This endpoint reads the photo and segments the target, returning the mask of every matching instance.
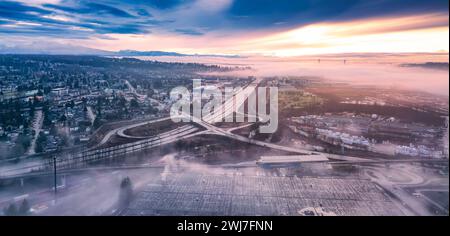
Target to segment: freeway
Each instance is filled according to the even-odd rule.
[[[157,106],[159,110],[163,110],[165,107],[165,105],[161,103],[161,102],[146,95],[139,94],[137,91],[131,84],[128,80],[125,80],[125,82],[129,89],[131,93],[133,93],[137,99],[142,101],[143,100],[147,99],[153,103],[158,105]]]
[[[138,137],[125,134],[126,130],[148,124],[164,121],[170,119],[169,117],[149,121],[145,121],[117,128],[108,132],[99,143],[88,151],[98,150],[101,151],[101,146],[105,144],[115,135],[125,138],[132,139],[141,139],[138,141],[127,144],[134,151],[135,149],[140,150],[147,148],[151,148],[170,143],[198,135],[207,133],[219,135],[243,142],[267,148],[303,155],[317,155],[321,153],[307,150],[298,148],[289,147],[252,139],[232,133],[233,129],[234,128],[226,130],[212,125],[218,121],[219,121],[218,117],[225,117],[233,113],[241,107],[252,93],[254,93],[261,79],[257,78],[243,89],[235,93],[233,97],[223,103],[218,110],[223,111],[223,114],[216,113],[207,115],[203,119],[193,116],[191,120],[206,129],[206,131],[202,131],[198,128],[192,125],[186,125],[153,137]],[[368,161],[367,159],[332,155],[323,153],[321,154],[326,156],[330,159],[348,161],[358,161],[356,162]],[[126,81],[133,93],[137,91]],[[181,114],[181,116],[190,116],[190,114]],[[238,97],[235,104],[234,97]],[[19,172],[23,174],[23,169]],[[32,167],[27,167],[27,169],[32,168]],[[11,173],[16,173],[13,170]]]
[[[125,138],[134,139],[142,139],[151,138],[148,136],[137,136],[129,135],[125,134],[125,131],[137,127],[146,125],[160,122],[169,120],[172,118],[168,117],[166,117],[160,119],[142,122],[135,124],[133,124],[116,129],[116,134],[121,137]],[[184,126],[180,128],[184,128],[187,126]]]
[[[140,100],[144,100],[144,99],[148,97],[146,95],[142,95],[138,93],[137,92],[137,91],[131,84],[128,80],[125,80],[125,82],[131,93],[133,93],[136,97],[136,98]]]
[[[203,134],[203,132],[197,132],[200,128],[188,125],[159,135],[159,136],[137,141],[132,143],[124,144],[123,147],[115,148],[105,148],[87,151],[83,153],[79,153],[69,156],[58,158],[58,166],[70,163],[73,164],[81,162],[97,161],[95,154],[99,154],[103,153],[105,158],[114,151],[117,155],[122,155],[126,153],[130,153],[152,148],[171,143],[184,139]],[[47,167],[49,163],[48,160],[36,160],[19,166],[14,165],[2,166],[0,174],[1,179],[7,178],[11,176],[18,176],[25,175],[31,172]]]
[[[445,124],[446,130],[443,136],[443,137],[444,154],[448,160],[449,154],[449,116],[446,116],[445,119]]]
[[[256,79],[243,89],[239,91],[235,91],[235,93],[231,98],[226,101],[220,106],[216,109],[223,112],[222,113],[218,112],[216,112],[213,114],[209,114],[202,118],[202,120],[208,123],[212,124],[222,120],[222,117],[227,117],[232,114],[235,110],[238,111],[241,106],[243,106],[248,97],[253,93],[254,93],[258,85],[262,80],[261,78],[256,78]]]
[[[227,137],[232,139],[251,144],[257,145],[262,147],[294,153],[306,155],[313,155],[318,153],[302,149],[288,147],[266,142],[252,139],[235,134],[231,133],[232,129],[227,131],[212,125],[223,118],[221,117],[226,117],[232,114],[240,108],[251,95],[251,94],[256,92],[256,89],[262,80],[261,78],[257,78],[243,89],[235,93],[233,97],[223,103],[217,110],[224,112],[222,113],[216,112],[213,114],[209,114],[201,119],[197,117],[192,117],[192,121],[202,126],[213,133]]]
[[[167,165],[164,163],[155,162],[157,163],[150,163],[135,165],[118,165],[114,166],[92,167],[88,167],[69,169],[63,169],[58,171],[58,175],[72,174],[76,174],[81,172],[96,171],[116,170],[139,169],[162,169]],[[371,169],[373,164],[391,164],[414,163],[448,163],[448,160],[434,159],[412,159],[394,160],[384,159],[382,160],[352,161],[348,161],[344,160],[340,161],[329,161],[325,163],[335,165],[348,165],[369,166]],[[27,178],[49,176],[53,176],[53,171],[45,171],[41,172],[34,172],[23,174],[13,175],[0,177],[0,180],[10,180],[23,178]],[[228,168],[233,169],[247,168],[260,167],[257,163],[259,161],[248,161],[239,163],[225,164],[213,165],[212,167]],[[192,134],[184,136],[187,138],[193,137],[202,133],[203,132]],[[410,185],[416,184],[418,183],[407,183]]]
[[[136,169],[155,169],[164,168],[166,165],[166,163],[154,162],[156,163],[150,163],[135,165],[117,165],[113,166],[93,167],[89,167],[66,169],[59,170],[57,173],[61,175],[66,174],[75,174],[80,172],[93,171],[117,170]],[[325,164],[338,165],[348,165],[371,166],[375,164],[391,164],[414,163],[448,163],[448,160],[434,159],[408,159],[396,160],[385,159],[381,160],[352,161],[340,160],[342,161],[329,161]],[[13,175],[5,176],[0,177],[0,180],[11,180],[15,179],[36,177],[49,176],[53,176],[53,171],[44,171],[42,172],[32,172],[24,174]],[[211,165],[211,167],[229,168],[231,169],[248,168],[259,167],[257,161],[248,161],[244,162],[225,164]],[[202,134],[205,131],[197,133],[193,133],[189,135],[183,136],[187,138]],[[314,161],[309,163],[322,163],[324,162],[318,161]],[[309,162],[303,162],[307,164]],[[409,183],[410,185],[413,183]]]
[[[232,139],[251,144],[257,145],[263,147],[289,152],[306,155],[311,155],[315,154],[315,152],[307,151],[307,150],[288,147],[275,144],[257,140],[252,139],[226,131],[201,120],[194,118],[193,120],[194,122],[199,124],[208,130],[213,132],[213,133],[227,137]]]
[[[119,131],[124,130],[130,129],[136,127],[144,125],[158,122],[166,120],[170,118],[161,118],[163,119],[149,120],[143,121],[136,124],[134,124],[128,125],[111,130],[106,134],[98,144],[91,148],[89,149],[92,150],[97,149],[108,142],[111,138],[112,137],[118,133]]]
[[[115,198],[110,196],[116,196],[120,182],[125,176],[129,176],[133,181],[138,193],[142,186],[148,186],[148,180],[162,178],[161,172],[172,171],[179,174],[178,169],[167,169],[167,165],[176,165],[180,169],[192,167],[189,163],[181,161],[175,164],[169,161],[161,162],[157,160],[151,163],[139,165],[127,165],[60,170],[57,175],[61,177],[66,181],[61,181],[58,187],[58,200],[54,202],[55,196],[51,188],[45,183],[43,188],[39,189],[13,193],[0,197],[0,210],[14,202],[19,205],[25,197],[29,202],[35,213],[39,215],[71,215],[75,214],[84,215],[97,215],[100,209],[102,213],[111,212],[115,209],[114,204]],[[245,168],[257,168],[256,161],[247,162],[232,164],[213,165],[212,168],[227,169],[237,173],[246,173]],[[10,177],[10,179],[32,177],[35,179],[38,177],[52,176],[53,172],[32,173],[27,176],[22,176]],[[384,181],[388,180],[383,176],[378,176],[383,173],[374,172],[372,167],[368,165],[368,170],[376,174],[373,176]],[[413,177],[408,184],[422,184],[421,178]],[[388,164],[394,160],[386,160]],[[413,215],[418,213],[411,212],[409,214]],[[421,159],[420,161],[429,161]],[[242,172],[239,169],[244,168]],[[254,175],[258,175],[257,171]]]
[[[233,129],[225,130],[215,126],[213,124],[221,120],[221,118],[233,114],[235,110],[238,111],[240,107],[244,105],[245,102],[252,93],[254,93],[258,85],[262,80],[261,78],[257,78],[243,89],[237,92],[229,99],[216,109],[223,112],[221,113],[216,112],[213,114],[209,114],[202,118],[200,118],[193,116],[191,118],[192,122],[199,124],[206,129],[210,133],[223,136],[243,142],[267,148],[293,153],[305,155],[310,155],[321,154],[318,152],[313,152],[308,150],[297,148],[288,147],[267,142],[252,139],[232,133]],[[127,135],[125,134],[125,130],[141,126],[153,122],[163,121],[169,119],[169,117],[149,122],[143,122],[119,128],[107,134],[100,143],[106,143],[112,135],[117,134],[122,137],[140,139],[149,137],[138,137]],[[367,159],[362,158],[350,157],[327,154],[324,154],[330,159],[352,161],[367,161]],[[170,140],[173,142],[186,138],[179,135]],[[190,117],[190,114],[181,114],[181,116]],[[247,124],[241,127],[249,126]],[[183,128],[187,128],[184,125]]]
[[[101,146],[105,144],[115,135],[129,139],[140,139],[127,145],[126,150],[131,149],[132,151],[155,147],[203,134],[213,134],[226,137],[243,142],[267,148],[303,155],[316,155],[320,153],[302,149],[289,147],[252,139],[232,133],[233,130],[245,127],[252,124],[247,124],[240,127],[233,128],[226,130],[212,125],[218,121],[220,117],[225,117],[232,114],[240,108],[256,89],[261,80],[260,78],[257,78],[243,89],[236,91],[233,97],[223,103],[218,110],[223,111],[223,115],[218,113],[210,114],[201,119],[192,116],[192,122],[196,123],[207,130],[203,131],[192,125],[185,125],[173,130],[151,137],[138,137],[126,134],[125,131],[129,129],[149,124],[169,120],[169,117],[148,121],[144,121],[134,124],[128,125],[114,129],[108,132],[99,143],[88,151],[93,151],[110,150],[107,148],[102,150]],[[26,170],[31,170],[40,163],[32,163],[32,165],[24,167],[19,170],[8,170],[9,175],[18,174],[26,174]],[[335,158],[325,153],[329,159],[333,159],[351,161],[366,161],[366,159],[340,156]],[[126,81],[132,92],[136,93],[136,90]],[[190,116],[190,114],[181,114],[181,116]],[[1,174],[5,177],[5,171]],[[234,101],[236,96],[236,104]]]

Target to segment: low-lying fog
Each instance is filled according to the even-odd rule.
[[[443,70],[415,67],[403,67],[400,65],[413,63],[418,64],[430,62],[441,62],[448,63],[448,54],[435,53],[437,54],[417,54],[395,55],[390,54],[364,55],[365,54],[357,55],[324,56],[289,58],[256,57],[240,58],[200,57],[139,57],[140,59],[165,61],[170,62],[191,62],[229,66],[251,67],[252,70],[239,71],[233,72],[230,74],[245,76],[251,75],[256,76],[310,76],[321,77],[325,79],[346,82],[359,85],[372,85],[399,89],[416,90],[449,96],[449,74],[448,70]]]
[[[125,177],[130,177],[134,190],[134,196],[150,186],[162,184],[170,184],[174,175],[180,176],[188,178],[193,175],[225,175],[262,176],[290,176],[293,174],[299,176],[310,174],[304,173],[304,169],[297,171],[285,169],[265,169],[256,167],[235,169],[233,168],[223,168],[220,166],[211,166],[178,159],[175,158],[175,154],[169,154],[162,157],[157,163],[162,164],[162,168],[135,169],[125,170],[109,171],[97,173],[83,174],[76,177],[77,181],[81,181],[83,184],[77,187],[64,197],[59,198],[58,205],[42,213],[45,215],[85,215],[112,214],[117,208],[117,204],[121,180]],[[350,172],[344,170],[336,169],[320,165],[309,165],[304,168],[314,170],[314,176],[351,176],[371,179],[376,182],[385,186],[389,186],[399,184],[419,186],[429,179],[434,179],[440,184],[448,185],[448,180],[443,179],[432,172],[428,171],[424,171],[423,167],[406,164],[398,164],[390,167],[380,166],[360,167],[362,171]],[[428,214],[425,208],[423,214]]]

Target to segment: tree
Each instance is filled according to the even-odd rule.
[[[18,213],[20,215],[28,215],[30,210],[30,206],[27,200],[28,199],[24,199],[21,204],[19,208]]]
[[[30,106],[30,110],[29,113],[30,117],[33,117],[35,113],[35,105],[33,102]]]
[[[175,147],[176,151],[180,152],[181,151],[185,148],[186,145],[184,141],[180,140],[179,140],[175,143]]]
[[[59,119],[59,120],[61,123],[65,123],[67,119],[67,118],[64,113]]]
[[[139,104],[136,99],[132,99],[130,103],[130,107],[133,108],[139,108]]]
[[[51,92],[51,88],[49,87],[44,87],[43,91],[44,89],[44,94],[49,94]]]
[[[155,114],[159,112],[160,111],[156,108],[152,106],[149,106],[148,109],[147,113],[148,112],[150,114]]]
[[[101,113],[101,112],[103,101],[102,97],[97,97],[96,106],[97,114],[100,115]]]
[[[125,177],[121,182],[120,186],[119,201],[119,207],[123,208],[124,207],[128,206],[132,199],[133,195],[133,186],[129,177]]]
[[[7,216],[16,216],[18,213],[17,209],[14,203],[11,203],[8,207],[4,209],[4,215]]]
[[[65,106],[69,108],[74,108],[75,107],[75,103],[72,99],[71,101],[67,102]]]
[[[43,125],[46,126],[50,126],[52,124],[52,120],[50,118],[50,112],[48,110],[44,110],[44,116]]]
[[[22,134],[20,135],[19,135],[16,141],[16,143],[20,144],[20,145],[24,150],[28,149],[28,148],[31,144],[31,138],[27,135]]]
[[[160,80],[156,80],[155,82],[154,80],[153,86],[158,89],[161,88],[162,88],[163,85],[161,81]]]
[[[96,129],[100,127],[103,123],[100,117],[98,116],[97,116],[94,121],[93,123],[93,127]]]
[[[148,97],[152,97],[154,94],[154,90],[150,88],[150,89],[147,90],[147,95]]]
[[[120,97],[118,104],[119,107],[123,109],[124,108],[126,108],[126,99],[124,97]]]
[[[44,132],[41,131],[39,134],[37,139],[36,140],[35,152],[38,153],[40,153],[44,151],[44,147],[47,141],[47,137]]]

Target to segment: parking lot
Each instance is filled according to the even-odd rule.
[[[320,208],[326,212],[330,212],[336,215],[402,215],[402,213],[380,188],[369,180],[342,178],[288,177],[266,176],[250,176],[239,174],[207,174],[177,173],[169,175],[166,179],[147,185],[146,189],[138,194],[135,199],[123,213],[125,215],[298,215],[301,210],[307,208]]]

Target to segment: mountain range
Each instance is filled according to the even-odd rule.
[[[30,43],[32,44],[17,46],[12,46],[0,45],[0,54],[36,54],[59,55],[86,55],[109,56],[125,56],[129,57],[136,56],[142,56],[157,57],[162,56],[185,57],[195,56],[198,57],[213,57],[236,58],[242,57],[238,55],[230,55],[208,54],[186,54],[174,52],[162,51],[144,51],[130,50],[110,51],[90,48],[88,47],[60,44],[51,43],[53,44]]]

